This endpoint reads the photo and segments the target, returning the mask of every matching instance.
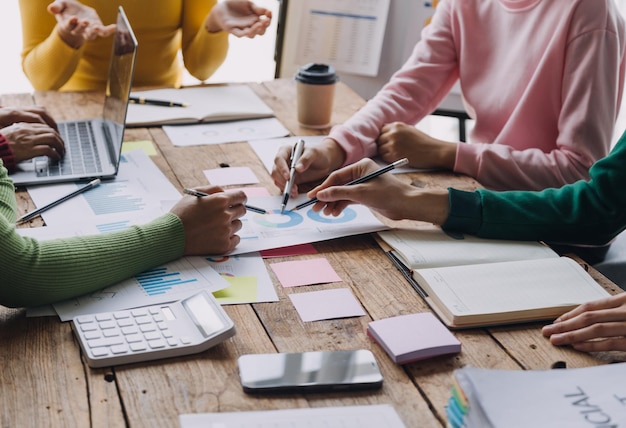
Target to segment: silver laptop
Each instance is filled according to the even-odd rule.
[[[66,153],[63,159],[58,161],[42,156],[18,164],[15,172],[10,175],[15,185],[20,186],[86,180],[96,178],[114,178],[118,171],[130,91],[132,84],[137,46],[137,41],[123,9],[120,6],[117,18],[117,28],[114,38],[102,117],[99,118],[58,122],[59,131],[65,144]]]

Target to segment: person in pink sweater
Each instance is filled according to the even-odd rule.
[[[486,188],[497,190],[538,190],[587,179],[590,166],[608,153],[623,92],[626,40],[625,24],[613,0],[440,0],[430,24],[423,30],[421,39],[404,65],[364,107],[343,124],[333,127],[328,136],[319,146],[307,149],[297,165],[296,183],[305,191],[304,183],[319,181],[335,169],[363,158],[378,155],[388,163],[407,156],[412,167],[450,170],[476,178]],[[436,108],[458,79],[467,112],[475,121],[468,143],[441,141],[417,130],[414,125]],[[277,155],[272,175],[277,186],[282,189],[289,175],[290,147],[283,147]],[[292,194],[299,192],[295,185]]]

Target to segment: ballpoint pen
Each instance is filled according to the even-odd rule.
[[[362,177],[359,178],[345,184],[345,186],[349,186],[358,184],[366,182],[394,169],[405,165],[409,162],[407,158],[403,158]],[[294,207],[291,211],[295,211],[300,209],[311,205],[318,202],[317,196],[313,198]]]
[[[199,191],[192,189],[186,188],[182,190],[186,194],[187,194],[198,197],[210,196],[209,194],[204,192]],[[245,204],[244,205],[247,210],[261,214],[268,214],[268,213],[265,209]]]
[[[34,210],[24,215],[17,220],[15,224],[21,224],[34,218],[38,216],[42,213],[72,198],[97,186],[101,183],[101,179],[94,179],[86,185],[56,200],[48,204]]]
[[[281,214],[283,214],[287,203],[289,199],[292,188],[294,183],[295,173],[295,169],[298,162],[304,151],[304,147],[305,143],[303,139],[299,139],[295,144],[292,149],[291,156],[290,173],[288,181],[285,185],[281,207]]]
[[[128,101],[132,104],[136,104],[151,105],[169,107],[187,107],[187,104],[166,100],[149,99],[142,97],[130,97]]]

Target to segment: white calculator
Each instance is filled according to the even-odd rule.
[[[73,318],[72,325],[89,366],[94,367],[103,367],[151,360],[186,355],[203,351],[212,347],[235,334],[235,326],[224,310],[210,293],[203,291],[192,296],[177,302],[118,311],[77,316]]]

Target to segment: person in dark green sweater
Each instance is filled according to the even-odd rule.
[[[187,255],[223,254],[232,250],[241,241],[237,233],[243,227],[239,218],[245,215],[246,196],[242,191],[226,192],[215,186],[204,186],[197,189],[212,195],[206,197],[184,196],[169,212],[146,224],[111,233],[45,241],[41,241],[19,235],[15,226],[17,211],[14,185],[0,161],[0,256],[2,263],[2,273],[0,277],[0,305],[12,307],[25,307],[51,303],[94,291],[116,283],[146,270]]]
[[[445,190],[419,189],[389,174],[362,184],[347,186],[340,186],[379,168],[372,160],[365,159],[332,173],[325,181],[309,192],[308,196],[320,199],[312,208],[328,215],[338,215],[349,203],[360,203],[393,220],[408,219],[430,222],[450,231],[466,233],[486,238],[541,241],[557,244],[592,245],[607,244],[626,228],[626,133],[624,133],[608,156],[598,161],[591,167],[589,181],[582,180],[559,188],[551,188],[540,191],[494,191],[486,190],[464,191],[452,188]],[[626,350],[626,294],[622,293],[604,300],[581,306],[557,319],[555,323],[544,328],[544,333],[556,345],[570,344],[576,348],[585,351]]]

